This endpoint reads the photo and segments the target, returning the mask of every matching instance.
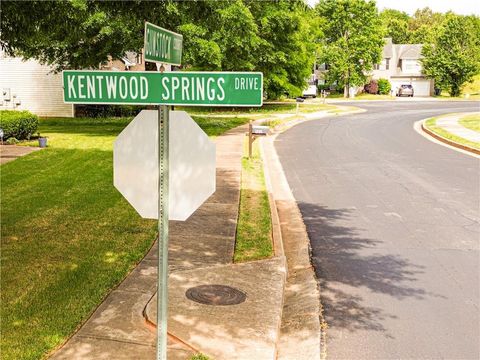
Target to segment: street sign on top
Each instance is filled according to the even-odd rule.
[[[263,100],[263,74],[259,72],[174,72],[162,73],[158,72],[108,71],[91,71],[71,70],[63,72],[64,101],[68,103],[87,104],[132,104],[204,106],[262,106]]]
[[[144,57],[145,61],[156,62],[174,65],[180,66],[181,64],[183,41],[183,36],[145,21],[144,46]]]

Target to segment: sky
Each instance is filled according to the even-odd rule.
[[[450,10],[457,14],[468,15],[474,14],[476,15],[480,15],[480,1],[476,0],[376,0],[378,9],[389,8],[404,11],[411,15],[419,8],[429,7],[436,12],[440,12],[444,13]],[[308,3],[313,6],[319,1],[317,0],[307,0]]]

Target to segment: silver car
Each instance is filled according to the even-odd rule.
[[[397,90],[396,96],[408,96],[413,97],[414,95],[414,90],[412,85],[408,84],[402,84],[404,85],[400,85],[400,86]]]

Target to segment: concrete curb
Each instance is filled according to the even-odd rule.
[[[425,119],[420,121],[421,129],[421,130],[430,136],[438,140],[439,141],[449,145],[456,148],[473,153],[473,154],[480,155],[480,150],[474,148],[467,145],[461,144],[452,140],[446,138],[438,134],[437,134],[430,130],[428,128],[426,125],[426,121],[430,119]]]
[[[284,359],[309,360],[315,358],[325,358],[326,351],[325,336],[322,326],[321,313],[320,291],[311,261],[311,249],[307,231],[300,211],[291,191],[285,176],[273,143],[278,134],[304,122],[322,118],[331,115],[343,115],[366,112],[364,109],[356,109],[342,114],[332,114],[327,111],[308,114],[304,117],[291,120],[274,130],[273,136],[260,139],[261,144],[260,148],[272,215],[272,226],[274,234],[275,255],[285,254],[287,262],[287,281],[284,297],[284,309],[282,313],[282,326],[277,345],[278,359]],[[302,296],[302,290],[310,292],[308,297]],[[298,324],[302,324],[303,328],[299,329]],[[277,203],[282,209],[277,208]],[[291,226],[293,231],[289,232]],[[301,337],[297,334],[303,333]]]

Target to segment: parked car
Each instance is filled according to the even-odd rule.
[[[306,98],[307,97],[309,97],[316,98],[317,94],[317,87],[315,84],[311,85],[309,84],[308,88],[305,90],[303,92],[302,96]]]
[[[414,95],[414,90],[412,85],[408,84],[403,84],[397,89],[396,96],[408,96],[413,97]]]

